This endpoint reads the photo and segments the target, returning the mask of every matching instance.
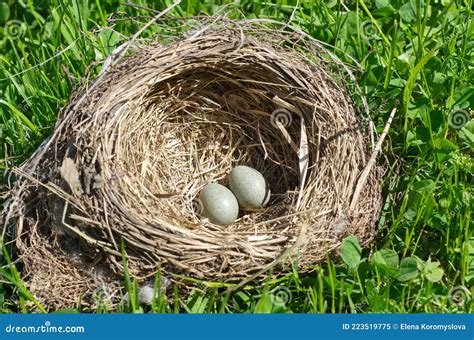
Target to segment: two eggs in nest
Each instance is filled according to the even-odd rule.
[[[254,211],[263,208],[269,201],[271,192],[267,183],[262,174],[251,167],[241,165],[233,168],[229,174],[229,184],[230,190],[224,186],[216,183],[207,184],[202,190],[199,197],[202,207],[202,215],[208,218],[213,223],[221,225],[228,225],[233,223],[237,218],[239,211],[239,205],[243,210]]]

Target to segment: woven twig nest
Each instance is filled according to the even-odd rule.
[[[20,175],[5,210],[8,224],[16,228],[16,241],[24,268],[23,272],[30,289],[47,304],[70,305],[96,288],[98,283],[122,272],[121,246],[124,242],[131,274],[144,280],[161,268],[162,274],[175,279],[178,274],[206,280],[238,281],[263,273],[271,267],[274,273],[285,271],[290,263],[305,271],[339,247],[344,236],[356,234],[363,245],[371,240],[380,211],[381,187],[378,167],[368,164],[374,143],[367,115],[356,110],[354,85],[349,93],[346,84],[354,84],[349,70],[318,42],[286,26],[274,30],[260,23],[222,19],[187,33],[176,40],[131,48],[132,53],[112,67],[108,67],[95,81],[78,92],[62,115],[51,138],[16,172]],[[200,215],[199,192],[207,183],[216,182],[226,185],[229,171],[236,165],[249,165],[262,173],[271,187],[272,196],[268,207],[256,212],[241,212],[237,221],[229,226],[214,225]],[[368,165],[371,170],[361,175]]]

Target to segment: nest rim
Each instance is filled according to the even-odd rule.
[[[367,117],[362,117],[345,87],[334,80],[334,70],[325,69],[328,62],[319,55],[330,51],[300,32],[271,31],[255,21],[225,21],[221,28],[207,24],[211,19],[171,44],[153,44],[134,50],[137,54],[115,67],[102,72],[91,87],[80,90],[63,113],[52,136],[17,172],[22,178],[13,190],[6,216],[7,223],[16,223],[18,247],[26,260],[34,243],[24,239],[25,232],[42,229],[40,216],[27,228],[12,212],[12,206],[20,206],[19,214],[33,219],[26,195],[39,187],[44,189],[50,214],[46,220],[61,227],[49,231],[56,241],[69,234],[79,238],[83,246],[94,244],[107,253],[106,259],[113,272],[118,273],[123,269],[121,262],[113,259],[120,256],[119,234],[132,251],[128,253],[133,275],[147,279],[156,272],[158,262],[165,274],[183,273],[199,279],[237,281],[252,278],[278,264],[284,272],[284,261],[299,259],[299,267],[303,272],[338,248],[344,236],[356,233],[364,246],[372,239],[380,211],[381,191],[380,165],[372,168],[360,195],[354,198],[355,188],[372,152],[374,130]],[[203,184],[213,181],[225,184],[225,174],[237,164],[250,165],[264,173],[278,197],[274,197],[270,208],[283,202],[284,209],[272,218],[255,223],[255,216],[240,215],[238,222],[229,228],[214,225],[196,216],[194,202]],[[237,154],[205,154],[204,170],[191,173],[195,182],[178,201],[165,201],[176,184],[166,187],[175,178],[184,179],[184,186],[192,184],[185,171],[169,177],[170,170],[181,169],[171,157],[187,154],[181,164],[189,163],[191,158],[185,147],[191,145],[202,151],[220,134],[224,136],[219,146]],[[206,42],[220,40],[220,49],[227,48],[241,67],[218,74],[217,68],[230,64],[214,50],[204,63]],[[183,58],[192,66],[171,76],[166,73],[170,68],[163,58],[181,53],[184,45],[189,47]],[[250,132],[261,137],[259,143],[244,152],[232,146]],[[244,252],[247,263],[222,275],[223,262],[228,266],[232,261],[219,254],[226,251],[239,260]],[[158,170],[164,182],[156,182],[153,176],[143,176],[152,170],[144,166],[144,155],[154,154],[148,162],[162,165]],[[310,120],[306,121],[310,98],[323,97],[317,102],[320,127]],[[255,228],[277,228],[287,222],[271,239],[252,238]],[[272,45],[278,40],[300,44],[313,55],[301,55],[285,46]],[[175,254],[187,254],[194,247],[201,258],[183,265]],[[206,259],[204,254],[214,251],[215,256],[211,270],[201,270],[199,264]],[[287,155],[283,161],[272,163],[279,173],[262,161],[262,156]],[[331,227],[330,232],[315,234],[314,220],[323,219],[330,213],[332,218],[321,224],[320,229]],[[315,203],[328,198],[313,195],[320,191],[338,198],[322,208]],[[321,156],[321,140],[326,141],[328,164],[313,163]],[[261,69],[249,68],[249,63],[239,60],[238,51],[254,62],[265,64]],[[130,205],[130,198],[136,192],[148,194],[152,198],[144,204],[138,198]],[[354,79],[352,72],[339,60],[336,65],[337,72],[346,72],[347,79]],[[58,241],[55,246],[44,247],[38,251],[53,254],[65,246]],[[163,67],[153,81],[146,63]],[[53,165],[55,170],[42,178],[35,175],[39,168],[46,169]],[[159,150],[166,150],[167,144],[175,147],[158,155],[145,147],[160,145]],[[328,184],[329,174],[345,181],[346,185]],[[160,249],[153,249],[149,239],[167,238],[167,244],[156,242]],[[212,89],[215,93],[197,98],[197,83],[204,92]],[[124,111],[128,114],[128,121],[143,124],[128,131]],[[166,218],[149,218],[153,211],[167,211]],[[344,134],[354,135],[335,149],[331,144],[341,140]],[[99,196],[86,205],[82,200],[84,195]],[[281,113],[291,124],[271,119]],[[126,228],[112,229],[111,224],[124,221]],[[167,85],[170,90],[167,94],[172,99],[163,110]],[[277,66],[281,68],[267,82],[263,81]],[[346,131],[332,139],[323,133]],[[248,70],[246,88],[238,83]],[[290,173],[297,174],[297,185],[288,179]],[[113,94],[117,87],[132,96]],[[135,69],[137,73],[130,79],[120,79]],[[199,74],[198,63],[204,64],[205,73]],[[84,162],[78,162],[77,152],[83,152]],[[261,248],[248,246],[250,242],[266,245]],[[174,87],[165,81],[176,76]],[[220,111],[219,120],[207,118]],[[297,92],[306,86],[306,98]],[[150,257],[143,263],[140,252]],[[185,148],[176,156],[176,146]],[[266,260],[254,264],[259,255]],[[31,264],[27,269],[34,277],[34,270]],[[228,246],[232,237],[237,247]],[[311,252],[316,246],[320,247],[317,254]],[[287,231],[296,224],[299,230]],[[178,249],[169,249],[169,241]],[[329,53],[329,60],[339,59]],[[100,211],[91,218],[90,211]],[[196,124],[207,127],[196,130]],[[111,210],[119,217],[112,219]],[[288,84],[286,96],[282,90]],[[265,209],[256,215],[269,213]],[[47,154],[51,161],[43,161]],[[282,233],[286,239],[278,241]],[[278,146],[278,151],[267,151]],[[267,93],[279,92],[272,97]],[[269,54],[262,60],[262,53]]]

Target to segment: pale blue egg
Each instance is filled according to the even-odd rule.
[[[231,190],[237,199],[241,208],[245,210],[258,210],[265,206],[269,201],[271,192],[267,182],[261,173],[255,169],[247,166],[240,165],[231,170],[229,177],[229,185]]]
[[[202,206],[202,215],[208,218],[213,223],[221,225],[228,225],[233,223],[236,219],[238,215],[239,209],[238,203],[236,198],[230,190],[224,186],[216,183],[210,183],[203,188],[199,196]]]

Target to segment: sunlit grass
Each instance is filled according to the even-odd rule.
[[[375,244],[364,250],[359,264],[354,268],[338,258],[328,259],[327,264],[315,266],[313,273],[302,275],[294,272],[277,280],[269,279],[261,286],[249,285],[229,295],[212,283],[199,283],[191,293],[167,292],[168,300],[160,293],[150,306],[142,306],[138,300],[138,283],[125,275],[123,294],[129,293],[129,300],[120,307],[122,311],[147,312],[263,312],[311,312],[315,313],[372,312],[472,312],[472,285],[474,281],[474,242],[471,209],[473,205],[472,186],[474,135],[472,112],[474,106],[472,1],[369,1],[299,1],[270,2],[243,0],[238,7],[220,2],[183,1],[170,15],[183,16],[220,12],[238,16],[237,8],[247,17],[267,17],[295,24],[316,38],[334,46],[334,52],[349,65],[362,67],[356,75],[369,103],[373,119],[380,132],[393,106],[399,107],[384,150],[391,169],[386,175],[385,192],[386,200]],[[7,1],[9,17],[4,10],[0,16],[0,154],[2,172],[26,159],[51,132],[60,110],[67,102],[72,92],[99,73],[101,62],[146,22],[145,16],[154,16],[151,11],[125,5],[123,1],[73,1],[53,0],[39,4],[30,0],[26,2]],[[11,261],[3,257],[0,286],[0,304],[4,311],[25,312],[34,307],[42,309],[27,291]],[[141,1],[135,3],[159,11],[171,5],[171,1]],[[144,38],[163,37],[168,33],[162,24],[145,31]],[[15,248],[10,244],[3,248],[15,259]],[[156,279],[155,292],[161,292],[161,278]],[[464,119],[464,125],[452,121],[455,115]],[[107,312],[107,305],[102,305],[97,312]],[[142,18],[135,20],[124,20],[128,17]]]

